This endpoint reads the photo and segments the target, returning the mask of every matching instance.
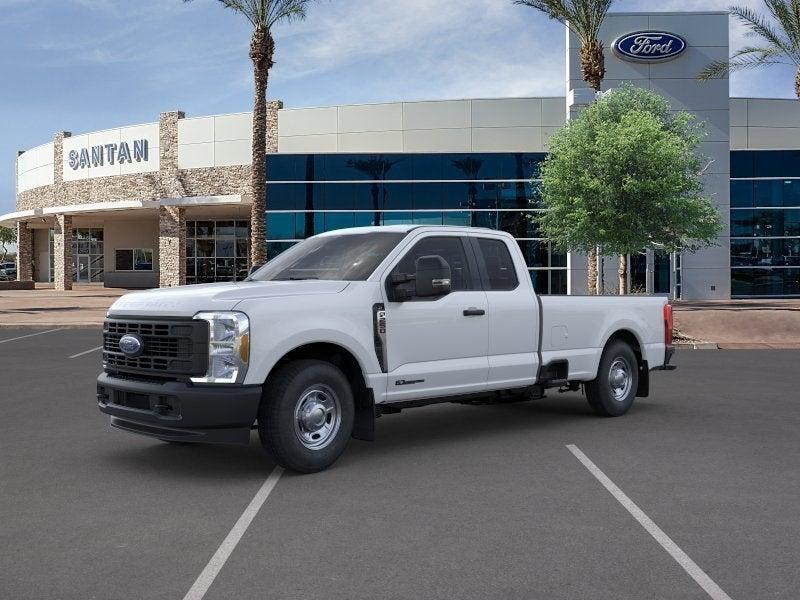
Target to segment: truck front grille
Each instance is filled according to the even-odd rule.
[[[106,370],[117,373],[166,377],[183,377],[201,375],[206,372],[208,360],[208,326],[206,322],[188,319],[180,320],[146,320],[106,319],[104,326],[103,356]],[[119,346],[120,339],[127,334],[134,334],[143,341],[143,349],[138,356],[129,356],[122,352]]]

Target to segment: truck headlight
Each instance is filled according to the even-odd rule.
[[[207,321],[209,325],[208,370],[204,376],[191,378],[191,381],[198,383],[242,383],[249,363],[250,340],[249,335],[249,318],[242,312],[200,312],[193,318]]]

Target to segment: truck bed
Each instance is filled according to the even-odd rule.
[[[569,360],[569,380],[592,380],[596,375],[596,370],[603,347],[610,336],[621,329],[627,330],[636,338],[644,358],[651,365],[663,364],[665,351],[664,340],[663,307],[668,302],[666,297],[628,296],[540,296],[541,338],[542,364],[563,359]]]

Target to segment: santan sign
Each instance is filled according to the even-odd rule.
[[[675,34],[655,31],[645,31],[623,35],[614,42],[613,47],[615,54],[626,60],[640,62],[656,62],[674,59],[685,51],[687,44],[683,38]]]
[[[111,143],[78,150],[71,150],[68,155],[68,164],[73,170],[109,165],[148,161],[148,139],[140,139],[130,142]]]

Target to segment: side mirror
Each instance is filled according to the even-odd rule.
[[[253,275],[259,269],[265,265],[261,264],[253,264],[250,269],[249,271],[249,275]]]
[[[451,268],[445,259],[438,255],[430,255],[419,257],[416,262],[416,271],[415,280],[417,297],[431,297],[442,296],[450,293],[451,289]]]

